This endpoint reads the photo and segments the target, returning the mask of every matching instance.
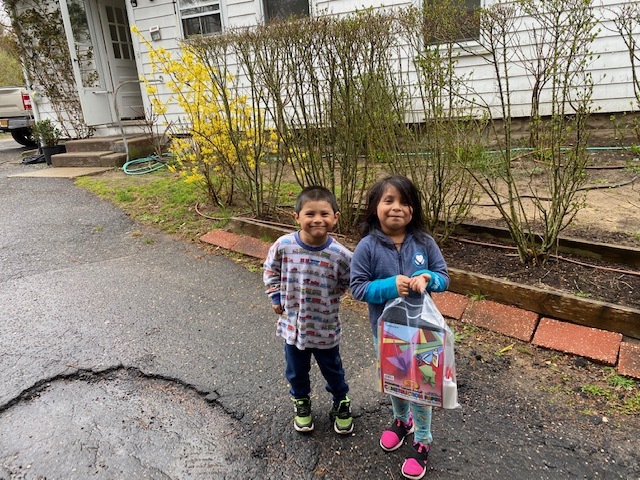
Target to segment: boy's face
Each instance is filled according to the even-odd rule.
[[[303,242],[312,246],[318,246],[326,242],[328,235],[335,227],[338,221],[339,213],[334,211],[330,203],[326,201],[310,201],[305,203],[299,213],[294,212],[294,218],[301,228],[300,236]]]

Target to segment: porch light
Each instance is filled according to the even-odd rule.
[[[137,0],[130,0],[132,8],[133,7],[137,7],[138,5]]]

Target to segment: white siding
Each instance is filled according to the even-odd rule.
[[[155,0],[153,4],[139,2],[139,5],[147,5],[133,8],[132,21],[147,40],[151,39],[149,28],[157,25],[160,29],[162,40],[150,42],[154,48],[163,48],[170,52],[175,59],[180,55],[180,43],[183,39],[177,4],[172,0]],[[261,14],[259,2],[252,0],[229,0],[222,8],[223,28],[229,28],[256,25]],[[134,46],[140,75],[148,79],[159,79],[152,73],[152,66],[149,59],[147,46],[134,35]],[[168,110],[166,119],[170,122],[179,120],[185,113],[174,103]],[[171,96],[171,92],[165,86],[157,83],[159,100],[165,101]],[[150,109],[149,99],[145,98],[145,109]]]
[[[625,45],[613,27],[611,19],[616,8],[625,3],[618,0],[602,0],[595,8],[596,17],[603,19],[598,37],[593,44],[595,56],[591,68],[595,84],[593,99],[600,113],[613,113],[629,111],[634,97],[629,56]],[[145,38],[150,39],[149,28],[158,25],[162,39],[151,43],[155,47],[163,47],[175,56],[179,55],[179,43],[181,39],[181,29],[177,3],[173,0],[156,0],[152,2],[138,2],[138,7],[133,7],[126,1],[130,22],[138,28]],[[486,52],[481,45],[471,45],[473,54],[460,50],[459,72],[471,78],[468,84],[477,95],[497,108],[497,83],[493,69],[486,61]],[[310,0],[312,15],[344,15],[363,8],[389,9],[418,4],[419,0]],[[222,16],[224,29],[254,25],[263,20],[262,0],[222,0]],[[512,112],[514,116],[529,116],[531,79],[520,64],[514,63],[510,67],[513,107]],[[134,35],[134,47],[139,74],[147,78],[154,78],[146,46]],[[412,75],[415,83],[415,73],[408,55],[401,46],[398,50],[399,62],[404,74]],[[531,46],[530,33],[523,28],[519,35],[519,41],[524,49]],[[175,104],[169,109],[170,119],[176,120],[182,113]],[[38,106],[42,114],[46,115],[50,109],[47,101],[41,101]],[[161,97],[168,98],[170,93],[164,86],[158,85]],[[149,100],[145,97],[145,108],[149,109]],[[526,25],[526,19],[522,19],[522,25]],[[53,0],[46,0],[54,5]]]
[[[590,70],[593,76],[594,85],[593,100],[600,113],[611,113],[629,111],[634,95],[631,80],[631,66],[627,49],[617,32],[613,31],[612,21],[605,21],[599,25],[600,31],[592,46],[594,57]],[[486,63],[482,54],[482,49],[478,46],[476,55],[463,53],[459,65],[459,72],[472,75],[472,84],[477,93],[485,99],[495,98],[497,83],[493,68]],[[527,76],[521,65],[513,64],[510,68],[513,108],[512,112],[514,116],[528,116],[530,112],[530,91],[532,79]],[[594,8],[595,15],[597,19],[611,18],[611,10],[624,3],[604,0],[602,8]],[[522,30],[519,35],[519,43],[525,52],[531,45],[531,39],[528,31]],[[548,109],[548,103],[542,106]],[[526,25],[526,18],[522,21]]]
[[[251,26],[260,23],[264,17],[260,0],[227,0],[225,11],[227,21],[224,24],[225,27],[230,28]]]
[[[379,0],[366,1],[358,0],[324,0],[312,1],[312,12],[316,15],[321,15],[325,14],[332,15],[341,15],[353,13],[357,10],[363,10],[371,7],[375,10],[384,10],[400,8],[412,5],[419,5],[421,0],[389,0],[391,1]]]

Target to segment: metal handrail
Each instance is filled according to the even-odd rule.
[[[123,143],[125,148],[126,158],[125,162],[128,162],[130,160],[129,155],[129,148],[124,129],[120,115],[118,105],[118,93],[121,87],[128,84],[135,83],[140,83],[144,82],[153,83],[163,83],[163,78],[161,75],[158,79],[144,80],[140,79],[134,80],[127,80],[119,83],[114,92],[114,109],[116,116],[121,135],[123,139]]]

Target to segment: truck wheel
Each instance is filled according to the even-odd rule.
[[[25,129],[20,129],[12,130],[11,134],[14,140],[18,143],[26,147],[34,148],[38,146],[37,143],[33,137],[31,130],[27,128],[23,128]]]

